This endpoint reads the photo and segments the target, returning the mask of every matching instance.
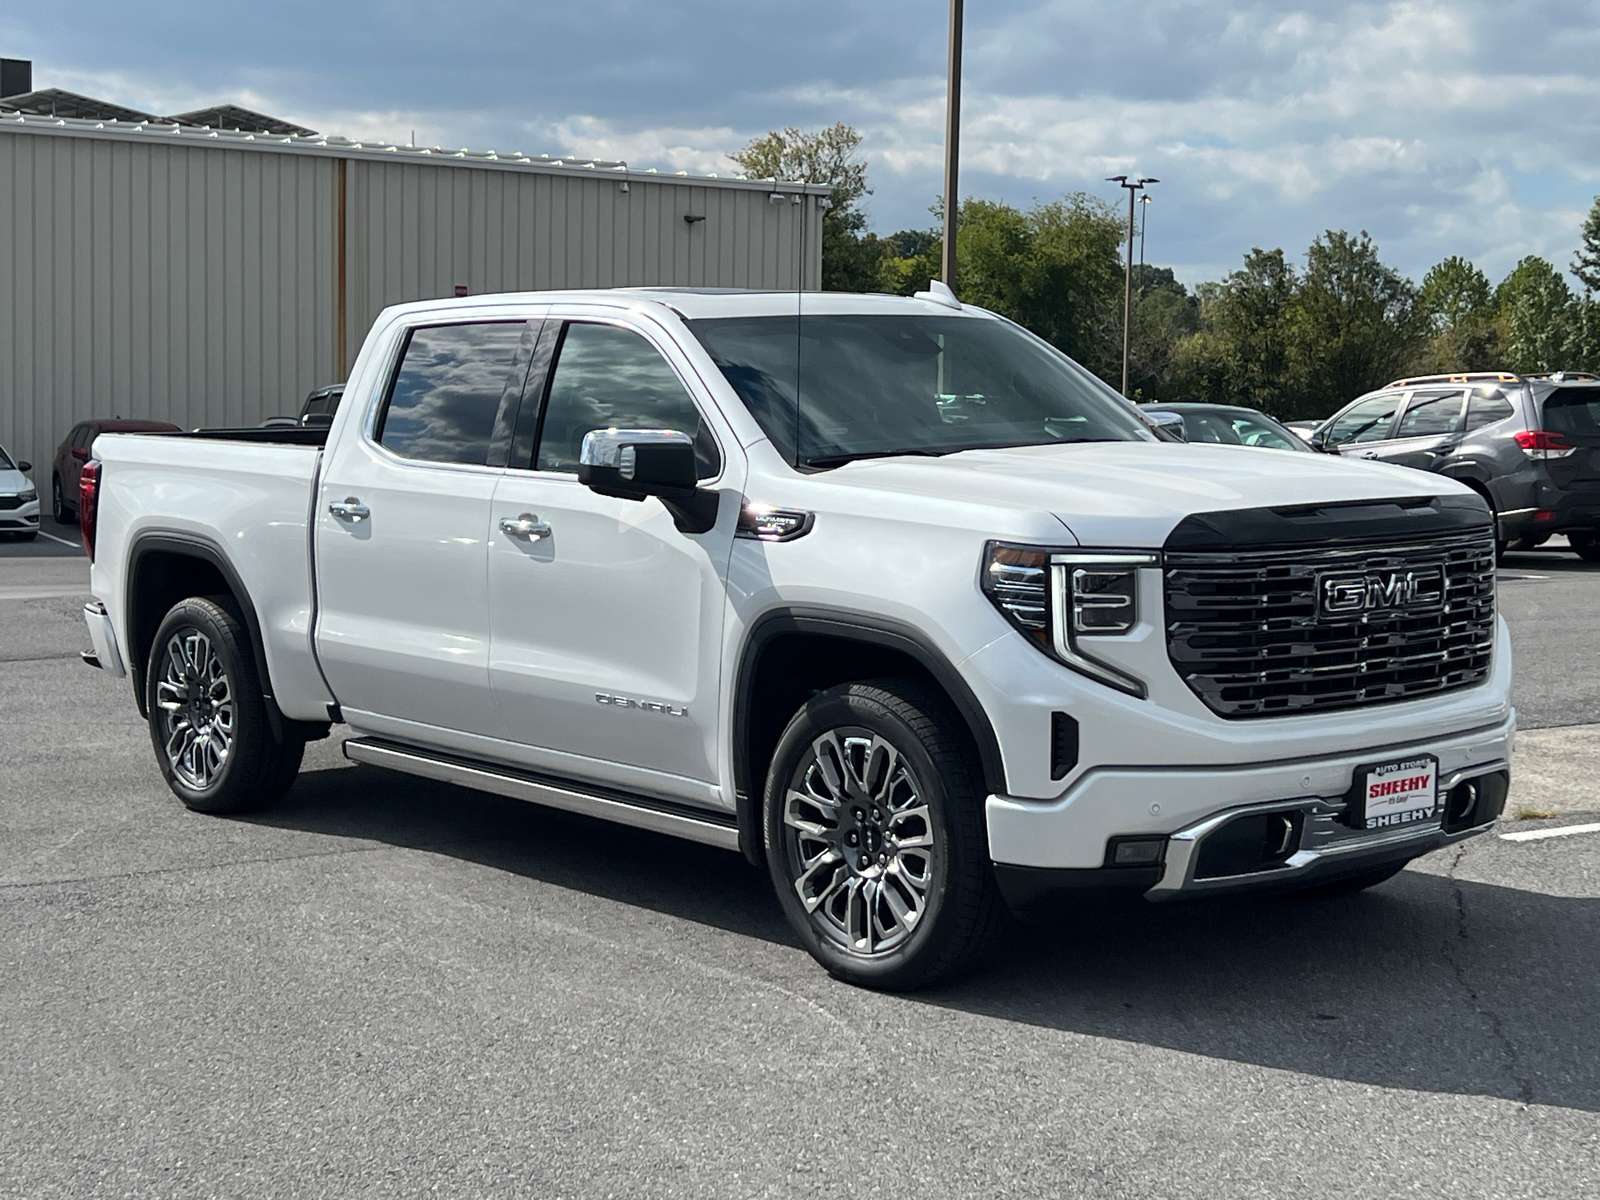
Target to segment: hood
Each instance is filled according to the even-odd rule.
[[[863,460],[830,471],[830,482],[944,498],[1016,511],[1051,512],[1086,546],[1160,547],[1175,525],[1190,514],[1255,508],[1467,493],[1465,487],[1439,476],[1406,468],[1348,460],[1337,456],[1210,444],[1116,442],[967,451],[938,458],[915,457]]]
[[[33,484],[22,472],[12,469],[0,469],[0,495],[14,495],[33,488]]]

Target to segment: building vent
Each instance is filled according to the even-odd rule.
[[[0,59],[0,99],[25,94],[32,91],[32,60]]]

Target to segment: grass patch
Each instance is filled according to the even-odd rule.
[[[1558,812],[1520,807],[1515,810],[1515,819],[1520,820],[1539,820],[1553,818],[1559,815]]]

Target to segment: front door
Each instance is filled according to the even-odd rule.
[[[1378,444],[1389,438],[1396,413],[1404,397],[1403,392],[1385,392],[1356,402],[1337,415],[1318,431],[1324,446],[1348,457],[1373,458],[1378,452]]]
[[[512,463],[494,491],[489,556],[491,623],[490,672],[504,729],[526,763],[551,772],[667,797],[706,801],[716,781],[719,684],[726,575],[743,471],[742,455],[726,456],[689,383],[695,375],[667,340],[647,337],[648,327],[598,319],[570,321],[558,329],[553,318],[546,327],[551,358],[536,446],[527,460]],[[628,501],[597,495],[577,481],[578,456],[585,433],[610,427],[680,430],[697,439],[702,487],[723,493],[717,525],[705,535],[680,532],[661,500]]]
[[[484,321],[416,327],[406,332],[394,374],[374,410],[359,416],[360,428],[345,427],[324,473],[317,504],[315,544],[319,606],[316,645],[325,675],[348,720],[359,727],[437,743],[440,730],[494,736],[500,729],[488,677],[489,626],[487,547],[491,499],[504,466],[492,464],[492,446],[515,411],[539,322]]]

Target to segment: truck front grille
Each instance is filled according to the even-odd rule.
[[[1485,530],[1386,544],[1245,551],[1167,552],[1165,562],[1168,650],[1173,665],[1188,686],[1214,712],[1229,718],[1267,717],[1359,707],[1445,692],[1482,683],[1490,670],[1494,632],[1495,597],[1493,533]]]

